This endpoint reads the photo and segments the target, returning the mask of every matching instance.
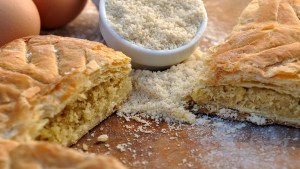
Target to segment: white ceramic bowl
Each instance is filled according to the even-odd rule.
[[[144,48],[122,38],[117,32],[113,30],[109,23],[109,22],[106,18],[105,0],[100,0],[99,4],[99,8],[100,30],[103,37],[108,46],[116,50],[121,51],[126,55],[132,58],[132,64],[134,68],[148,69],[155,70],[164,69],[181,62],[191,55],[199,45],[200,39],[206,28],[207,24],[207,14],[205,9],[203,5],[204,17],[198,30],[196,34],[192,40],[188,43],[178,48],[169,50],[156,50]]]

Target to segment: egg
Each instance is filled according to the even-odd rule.
[[[35,5],[32,0],[0,0],[0,46],[1,46],[15,39],[31,35],[38,35],[40,31],[40,27],[41,27],[39,14],[37,9]]]
[[[77,17],[80,13],[86,4],[88,0],[33,0],[37,7],[41,18],[41,24],[42,28],[49,29],[51,29],[61,27],[65,25]]]

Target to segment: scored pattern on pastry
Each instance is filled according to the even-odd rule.
[[[255,0],[247,7],[240,18],[240,22],[225,42],[217,47],[217,52],[213,53],[212,54],[210,63],[213,74],[213,83],[221,84],[222,83],[230,83],[226,80],[236,79],[238,83],[247,83],[247,81],[263,81],[264,85],[272,88],[273,85],[280,88],[287,93],[299,98],[300,90],[300,22],[298,17],[300,14],[300,1],[296,0]],[[286,85],[291,85],[293,90],[285,90]],[[222,78],[223,76],[232,77],[230,78]],[[243,77],[247,74],[246,78]]]
[[[107,97],[107,99],[102,101],[103,112],[98,112],[99,116],[99,122],[112,113],[116,106],[120,104],[126,97],[131,88],[131,83],[128,77],[131,67],[129,58],[120,52],[117,52],[99,43],[80,39],[54,36],[34,36],[16,40],[7,44],[0,49],[0,138],[13,138],[19,140],[30,140],[38,136],[38,132],[56,115],[69,105],[69,110],[77,112],[81,110],[94,115],[99,108],[84,109],[83,103],[76,103],[76,99],[81,98],[85,104],[98,104],[93,100]],[[87,130],[92,126],[96,125],[96,119],[92,122],[88,122],[90,127],[84,126],[87,124],[82,124],[84,128],[79,135],[72,138],[78,137],[83,134],[83,130]],[[65,111],[64,116],[74,120]],[[117,92],[125,92],[118,95],[120,96],[112,96]],[[87,98],[88,91],[90,96],[96,98]],[[72,144],[69,140],[63,144]],[[75,116],[80,116],[77,114],[71,113]],[[89,91],[92,87],[94,91]],[[99,85],[104,85],[96,88]],[[100,94],[100,91],[105,93]],[[112,103],[105,103],[107,101]]]
[[[8,104],[16,100],[16,98],[20,96],[22,92],[32,87],[38,87],[41,89],[46,88],[48,84],[54,83],[60,80],[65,75],[77,68],[84,68],[88,61],[95,59],[93,58],[87,58],[88,50],[98,50],[107,49],[99,44],[94,43],[87,41],[75,41],[72,39],[64,38],[62,42],[58,37],[51,36],[33,39],[29,38],[24,41],[21,39],[8,44],[0,50],[0,72],[2,76],[0,76],[0,89],[1,91],[0,104]],[[104,56],[103,59],[110,56]],[[64,57],[60,57],[60,55],[64,55]],[[83,48],[78,48],[79,46]],[[98,61],[102,61],[98,59]]]
[[[117,57],[117,55],[112,56],[105,52],[112,52],[112,50],[99,43],[81,40],[81,41],[65,38],[61,41],[59,37],[49,36],[45,38],[35,38],[33,39],[29,38],[24,41],[21,39],[8,44],[5,47],[1,48],[0,59],[1,57],[0,63],[1,71],[4,71],[8,73],[12,73],[25,78],[30,83],[27,85],[34,84],[38,84],[40,85],[53,83],[69,72],[73,69],[82,68],[91,60],[96,60],[97,62],[108,61],[113,57]],[[15,84],[14,78],[13,80],[8,78],[1,81],[4,82]],[[105,56],[93,56],[93,51],[98,51],[100,52]],[[19,86],[21,90],[23,89],[22,86]],[[24,86],[24,88],[28,88],[28,86]],[[65,57],[60,57],[61,54]]]
[[[300,14],[300,0],[253,0],[242,13],[239,22],[227,39],[221,44],[210,49],[207,55],[206,66],[207,64],[205,75],[199,84],[195,89],[192,95],[194,101],[203,106],[206,112],[224,114],[231,111],[224,109],[232,109],[233,113],[239,111],[239,115],[243,115],[242,119],[247,118],[246,115],[254,114],[260,116],[270,119],[270,123],[278,123],[296,126],[300,126],[300,22],[299,18]]]

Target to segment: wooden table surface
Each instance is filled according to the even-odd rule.
[[[88,146],[87,152],[94,153],[103,153],[115,156],[130,168],[196,168],[194,169],[204,168],[300,168],[300,130],[298,129],[275,125],[262,127],[253,125],[248,123],[232,122],[213,117],[200,117],[196,125],[189,125],[187,124],[170,126],[162,122],[159,125],[153,122],[150,124],[144,124],[134,121],[128,121],[115,115],[113,115],[107,119],[84,136],[73,148],[82,149],[84,143]],[[238,17],[243,9],[249,2],[249,0],[204,0],[209,18],[208,28],[199,46],[203,51],[223,40],[236,24]],[[49,31],[43,31],[42,34],[53,34],[83,38],[98,41],[102,41],[99,31],[98,20],[98,13],[96,8],[90,1],[89,4],[78,18],[66,27],[60,29]],[[110,140],[105,143],[97,143],[96,138],[102,134],[107,134]]]

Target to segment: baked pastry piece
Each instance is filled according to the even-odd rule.
[[[215,114],[227,118],[232,118],[240,120],[249,120],[259,124],[272,123],[276,123],[293,126],[300,127],[300,23],[299,19],[300,15],[300,0],[253,0],[243,12],[239,20],[239,22],[225,42],[211,49],[205,59],[206,66],[201,73],[200,81],[191,95],[193,100],[201,107],[202,111],[211,114]]]
[[[42,142],[35,142],[19,143],[14,141],[8,140],[0,140],[0,168],[3,169],[50,169],[48,168],[55,169],[69,168],[84,169],[126,169],[119,161],[112,157],[98,155],[96,156],[88,154],[81,153],[74,150],[62,147],[58,145]]]
[[[0,138],[18,140],[16,141],[43,140],[59,143],[65,146],[73,144],[81,137],[100,122],[113,113],[117,108],[126,98],[132,87],[129,75],[131,69],[130,58],[99,43],[80,39],[52,36],[35,36],[16,40],[4,46],[0,50]]]

